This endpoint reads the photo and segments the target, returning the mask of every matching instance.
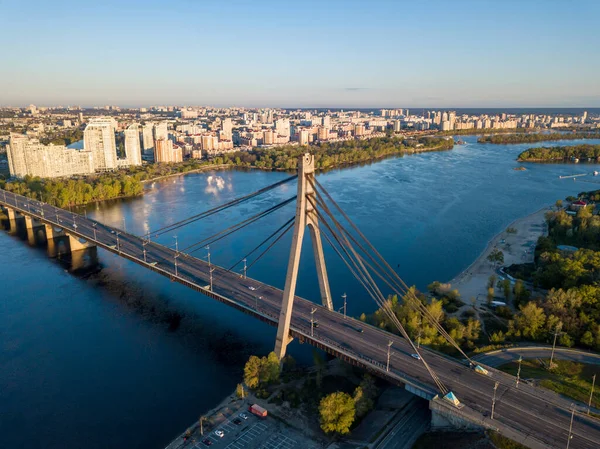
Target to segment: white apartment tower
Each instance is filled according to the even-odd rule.
[[[161,139],[168,140],[168,126],[167,122],[160,122],[154,126],[154,140],[156,141]]]
[[[115,138],[115,132],[116,124],[114,119],[107,117],[99,117],[90,120],[84,131],[84,149],[92,153],[95,171],[109,171],[117,168],[117,158]]]
[[[146,151],[153,150],[154,146],[153,129],[153,124],[150,123],[143,126],[142,130],[143,150]]]
[[[141,153],[140,141],[139,126],[138,124],[132,124],[124,131],[125,137],[125,152],[128,165],[133,166],[137,166],[142,164]]]

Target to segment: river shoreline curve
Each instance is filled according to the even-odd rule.
[[[493,249],[500,249],[504,255],[504,267],[517,263],[524,263],[533,262],[535,245],[539,237],[547,233],[545,222],[545,213],[551,210],[551,206],[545,206],[530,214],[513,221],[491,239],[481,253],[470,265],[449,281],[453,289],[457,289],[461,295],[463,301],[467,302],[470,298],[475,297],[478,305],[486,303],[487,284],[489,276],[496,273],[495,267],[486,259]],[[510,228],[516,229],[516,233],[506,232]]]

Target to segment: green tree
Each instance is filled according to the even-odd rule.
[[[238,398],[244,398],[246,395],[246,393],[242,384],[237,384],[236,390],[236,394]]]
[[[356,412],[355,409],[355,403],[352,397],[346,393],[342,392],[334,392],[324,397],[321,401],[319,406],[320,422],[321,429],[326,433],[332,433],[345,434],[349,433],[351,427],[355,419]]]
[[[495,291],[493,287],[488,287],[487,292],[487,304],[490,305],[493,301],[495,295]]]
[[[555,204],[555,205],[557,209],[557,210],[561,209],[563,205],[563,201],[560,199],[558,199]]]
[[[495,286],[497,278],[496,275],[493,274],[489,276],[487,286],[488,290],[490,288],[492,288]]]
[[[494,248],[490,253],[487,258],[487,260],[495,266],[498,264],[502,265],[504,262],[504,255],[502,251],[496,248]]]
[[[250,357],[244,368],[244,382],[248,387],[253,389],[258,387],[260,382],[260,373],[262,366],[260,358],[256,356],[250,356]]]

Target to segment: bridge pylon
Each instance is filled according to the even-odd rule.
[[[312,180],[314,180],[314,156],[307,152],[298,159],[298,185],[295,222],[284,290],[283,294],[275,347],[275,353],[281,361],[285,355],[287,346],[291,340],[289,331],[297,280],[298,271],[304,234],[307,226],[310,230],[312,245],[316,266],[322,304],[330,310],[333,308],[322,244],[318,218],[313,206],[307,198],[313,198],[312,204],[316,204],[316,200]]]

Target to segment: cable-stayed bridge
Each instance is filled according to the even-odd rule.
[[[6,209],[12,229],[21,214],[28,229],[43,225],[48,242],[60,235],[68,237],[71,251],[76,252],[92,247],[100,247],[277,327],[276,354],[282,358],[291,339],[309,343],[391,382],[405,386],[408,390],[428,400],[436,422],[463,426],[470,425],[491,428],[532,448],[570,448],[596,449],[600,447],[600,421],[586,414],[585,409],[548,391],[534,387],[510,376],[488,368],[488,374],[482,374],[463,352],[465,360],[461,361],[415,345],[392,310],[384,292],[398,294],[443,336],[461,352],[460,348],[418,299],[411,296],[407,286],[314,177],[314,159],[308,154],[299,159],[298,174],[212,209],[140,236],[135,235],[68,211],[6,191],[0,192],[0,204]],[[330,245],[401,335],[396,335],[353,319],[333,309],[321,238]],[[161,236],[253,199],[284,184],[298,182],[298,194],[185,248],[164,246],[155,240]],[[230,268],[220,267],[210,262],[210,246],[243,228],[290,204],[296,204],[295,214]],[[288,232],[293,232],[286,282],[283,290],[248,277],[246,272]],[[303,237],[306,226],[310,231],[320,293],[320,304],[295,296],[295,288]]]

